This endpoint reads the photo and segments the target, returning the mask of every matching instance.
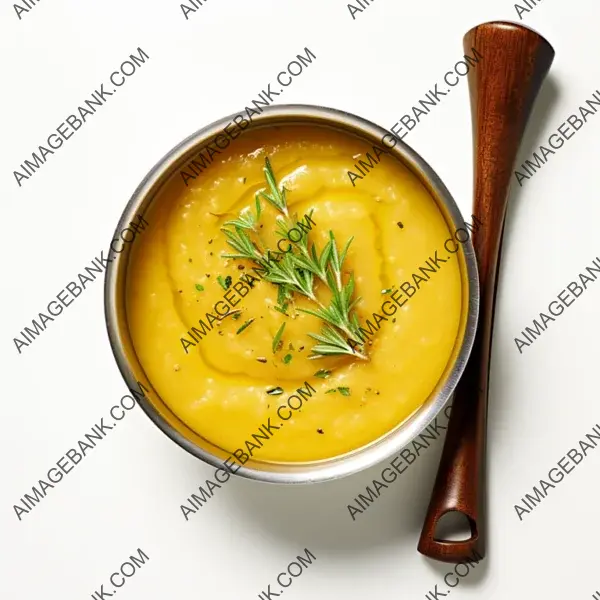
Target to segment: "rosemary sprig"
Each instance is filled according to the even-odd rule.
[[[283,214],[276,217],[277,231],[280,237],[287,237],[287,233],[294,223],[289,214],[285,187],[279,188],[270,161],[266,157],[264,171],[269,192],[262,190],[256,194],[256,215],[246,208],[237,219],[225,222],[221,228],[235,253],[223,254],[224,258],[241,259],[253,261],[266,270],[264,279],[278,286],[278,298],[279,312],[285,312],[293,293],[303,295],[316,305],[315,309],[297,309],[322,320],[325,324],[320,332],[307,334],[318,342],[312,349],[313,353],[309,358],[314,359],[332,355],[348,355],[366,360],[364,346],[358,333],[359,323],[353,309],[361,298],[354,298],[355,282],[353,272],[345,283],[342,279],[342,266],[354,237],[348,240],[340,252],[333,232],[329,230],[329,239],[320,253],[313,242],[309,247],[307,230],[302,229],[302,236],[281,259],[273,260],[272,251],[260,245],[250,234],[257,233],[257,223],[261,213],[260,199],[261,197]],[[330,305],[322,304],[315,292],[315,286],[319,281],[331,291]]]
[[[265,157],[265,163],[264,172],[267,183],[269,186],[271,193],[270,195],[262,191],[258,192],[258,195],[262,197],[266,200],[287,217],[289,216],[286,198],[286,189],[284,188],[280,191],[277,185],[276,181],[269,158]]]
[[[255,200],[256,215],[253,214],[249,208],[243,209],[237,219],[226,221],[223,226],[232,226],[244,229],[256,231],[256,226],[261,215],[262,209],[258,196]]]

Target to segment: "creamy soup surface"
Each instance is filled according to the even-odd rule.
[[[151,226],[133,243],[127,293],[127,315],[135,349],[152,386],[178,417],[200,435],[227,452],[246,448],[247,439],[262,445],[252,452],[252,459],[263,461],[312,461],[339,455],[373,442],[403,422],[428,399],[447,367],[461,328],[462,286],[458,258],[444,250],[444,241],[453,236],[433,199],[413,174],[390,155],[384,153],[371,171],[352,185],[347,172],[361,173],[353,166],[374,149],[363,140],[322,127],[284,126],[246,132],[213,158],[212,164],[185,185],[178,174],[166,187],[146,218]],[[225,259],[221,255],[234,252],[221,228],[245,210],[255,211],[255,194],[268,188],[263,170],[268,156],[279,186],[285,186],[290,219],[309,225],[308,242],[321,251],[334,232],[339,252],[353,235],[341,273],[344,283],[354,273],[357,320],[363,329],[365,359],[347,355],[309,359],[317,342],[307,334],[322,332],[323,320],[297,310],[318,308],[311,299],[294,294],[282,314],[277,285],[259,277],[260,266],[247,259]],[[279,211],[262,198],[257,235],[265,248],[295,251],[295,244],[282,240],[274,223]],[[419,270],[435,252],[445,260],[429,276]],[[321,281],[314,286],[317,300],[327,306],[332,294]],[[398,287],[407,280],[414,286],[413,273],[424,279],[410,298]],[[268,441],[258,442],[251,436],[268,423],[273,426]],[[281,340],[273,351],[274,338],[285,322]]]

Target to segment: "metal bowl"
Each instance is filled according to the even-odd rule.
[[[136,394],[139,404],[152,421],[168,436],[191,454],[222,471],[234,472],[241,476],[272,483],[307,483],[335,479],[370,467],[396,453],[423,431],[444,406],[459,381],[472,348],[478,318],[479,288],[476,260],[472,244],[469,238],[456,254],[460,264],[463,296],[460,331],[449,362],[435,389],[423,405],[408,418],[382,437],[361,448],[333,458],[311,462],[265,462],[250,458],[243,466],[234,461],[236,469],[232,470],[231,452],[216,446],[192,430],[176,416],[156,392],[137,358],[128,328],[125,297],[131,243],[109,264],[105,281],[105,314],[111,346],[119,368],[129,388],[139,390],[138,381],[150,391],[143,396]],[[329,127],[364,139],[366,143],[382,145],[382,140],[395,141],[393,148],[384,141],[387,150],[413,172],[428,190],[446,220],[449,231],[453,232],[465,225],[461,214],[450,193],[429,165],[413,150],[386,130],[358,116],[334,109],[307,105],[278,105],[265,108],[260,115],[254,117],[247,129],[277,125],[303,124]],[[138,215],[145,213],[163,185],[203,146],[221,132],[238,115],[231,115],[199,130],[170,151],[158,162],[137,188],[125,209],[116,230],[121,231]]]

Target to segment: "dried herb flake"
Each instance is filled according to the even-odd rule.
[[[228,276],[224,279],[220,274],[217,278],[217,280],[219,284],[224,290],[228,290],[232,283],[232,279],[231,276]]]
[[[320,369],[313,375],[316,377],[325,379],[328,378],[332,371],[324,369]]]

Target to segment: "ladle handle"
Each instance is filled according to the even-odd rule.
[[[489,367],[496,287],[496,276],[510,182],[518,150],[533,104],[554,57],[554,51],[550,44],[536,32],[521,25],[505,22],[489,22],[471,29],[463,38],[465,53],[471,53],[474,48],[481,57],[468,74],[474,141],[474,216],[483,224],[472,233],[478,266],[481,293],[478,327],[472,352],[464,373],[456,389],[447,435],[430,503],[418,546],[419,552],[433,559],[448,562],[458,562],[474,556],[475,550],[482,558],[485,553],[480,519],[483,502],[485,446]],[[458,511],[468,518],[472,537],[463,541],[435,539],[436,526],[443,515],[451,511]]]

